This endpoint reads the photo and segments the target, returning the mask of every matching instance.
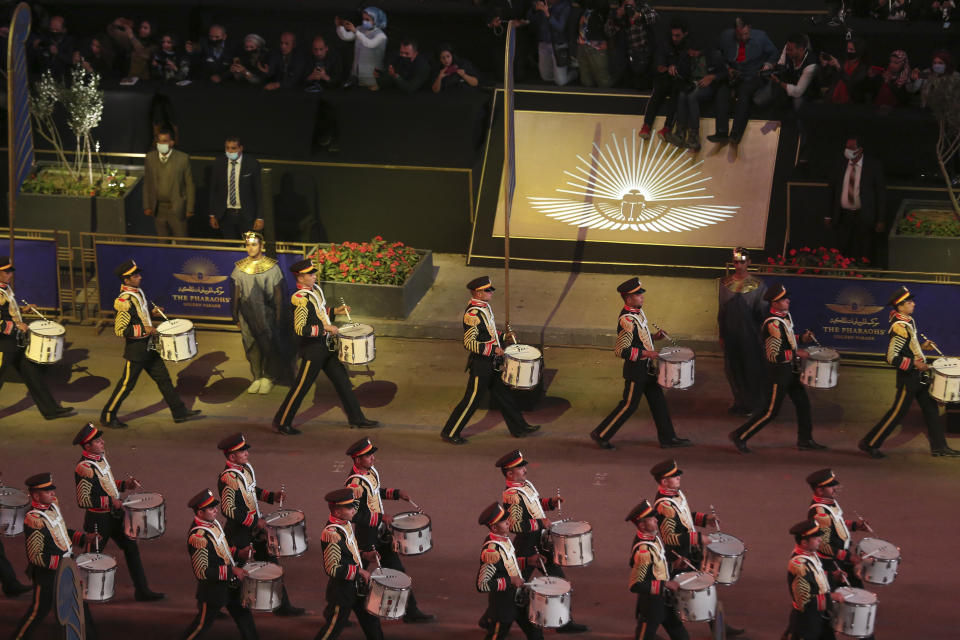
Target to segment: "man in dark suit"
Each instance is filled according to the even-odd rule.
[[[219,229],[224,239],[239,239],[243,233],[251,229],[261,231],[265,225],[260,213],[261,189],[261,167],[256,158],[243,154],[243,146],[239,137],[233,136],[225,140],[225,154],[216,158],[214,163],[210,188],[209,223],[213,229]]]
[[[235,46],[232,41],[228,41],[226,29],[218,24],[214,24],[209,27],[207,38],[201,40],[198,45],[188,41],[185,46],[185,51],[193,57],[191,66],[192,72],[196,79],[208,81],[217,84],[230,77],[229,70],[232,63]]]
[[[885,188],[883,168],[879,160],[865,155],[859,137],[851,134],[846,141],[843,157],[838,160],[831,173],[831,206],[824,220],[827,227],[835,229],[837,247],[845,257],[858,259],[865,257],[874,263],[877,237],[886,227]]]
[[[279,50],[273,54],[270,61],[268,83],[264,86],[264,90],[289,89],[298,88],[302,85],[306,71],[305,61],[296,49],[296,36],[291,32],[283,32],[280,37]]]

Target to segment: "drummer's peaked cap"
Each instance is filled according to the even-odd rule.
[[[775,283],[764,295],[764,300],[768,302],[774,302],[788,296],[788,292],[785,286],[780,283]]]
[[[317,272],[318,270],[316,266],[311,259],[305,259],[292,264],[289,268],[290,272],[294,274],[312,274]]]
[[[888,302],[889,306],[895,308],[900,304],[906,301],[914,299],[914,295],[904,286],[900,286],[892,296]]]
[[[355,496],[352,490],[348,488],[341,488],[327,493],[324,497],[331,509],[338,506],[347,506],[352,505],[355,501]]]
[[[250,447],[242,433],[236,433],[222,439],[217,445],[218,449],[222,450],[225,455],[230,453],[242,451],[250,449]]]
[[[98,437],[102,435],[102,433],[92,422],[88,422],[76,435],[73,441],[72,445],[85,445]]]
[[[479,290],[484,291],[495,291],[489,276],[484,275],[474,279],[467,283],[467,289],[471,291]]]
[[[617,288],[617,290],[620,294],[625,295],[636,293],[642,294],[645,293],[645,289],[643,289],[641,281],[638,277],[634,277],[620,284]]]
[[[820,528],[816,521],[811,519],[810,519],[797,523],[790,528],[789,533],[797,538],[802,539],[813,537],[821,534]]]
[[[501,457],[495,464],[496,467],[506,470],[525,466],[529,463],[524,458],[522,452],[517,449]]]
[[[122,264],[115,268],[114,272],[121,280],[129,276],[141,273],[141,270],[138,266],[135,261],[131,259],[124,262]]]
[[[205,489],[194,496],[188,503],[189,507],[196,511],[218,505],[219,501],[214,493],[209,489]]]
[[[839,485],[840,483],[832,469],[821,469],[809,474],[806,478],[806,482],[814,489],[821,487],[827,487]]]
[[[362,438],[351,445],[346,451],[346,455],[355,458],[374,453],[379,449],[370,440],[369,438]]]
[[[636,523],[645,518],[650,517],[657,517],[652,506],[648,500],[643,500],[632,509],[625,519],[625,521]]]
[[[489,527],[503,519],[506,515],[506,511],[499,502],[494,502],[482,511],[478,519],[478,524]]]
[[[51,472],[44,472],[29,477],[25,480],[25,484],[28,489],[45,490],[50,490],[57,489],[53,482],[53,477]]]
[[[675,460],[665,460],[652,467],[649,471],[655,480],[659,481],[663,478],[668,477],[679,476],[683,473]]]
[[[8,256],[0,256],[0,271],[15,271],[15,269],[12,262]]]

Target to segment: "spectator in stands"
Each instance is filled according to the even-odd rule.
[[[824,52],[820,54],[819,61],[820,67],[819,71],[820,83],[824,90],[823,97],[826,102],[837,104],[857,103],[864,102],[867,89],[867,74],[869,66],[865,58],[865,41],[861,37],[845,41],[845,47],[844,58],[842,63],[835,57]]]
[[[872,79],[874,86],[874,94],[873,103],[878,106],[885,107],[894,107],[905,106],[909,100],[907,88],[911,75],[911,70],[907,53],[902,50],[895,50],[890,55],[888,65],[885,69],[878,67],[871,67],[868,72],[868,77]]]
[[[580,17],[578,26],[577,53],[580,79],[582,86],[606,88],[613,85],[613,79],[610,68],[609,53],[610,44],[607,36],[606,26],[609,15],[609,5],[607,0],[587,0],[585,9]]]
[[[263,87],[267,90],[286,89],[298,88],[302,84],[305,73],[305,62],[296,49],[296,36],[291,32],[285,32],[280,35],[279,49],[274,54],[271,59],[268,83]]]
[[[40,74],[49,71],[58,79],[65,77],[72,64],[75,45],[72,36],[68,35],[64,18],[59,15],[52,15],[49,21],[47,27],[33,37],[29,53],[29,57],[33,73]]]
[[[388,38],[384,30],[387,25],[387,16],[383,11],[375,7],[368,7],[362,11],[362,22],[359,29],[350,21],[335,17],[337,35],[341,40],[354,42],[354,50],[353,65],[348,83],[360,85],[374,90],[379,88],[374,71],[384,69],[385,54]]]
[[[322,36],[316,36],[312,42],[312,56],[308,74],[305,79],[307,92],[318,92],[337,88],[342,83],[343,77],[342,63],[338,53],[334,49],[330,49]]]
[[[208,30],[208,36],[197,45],[191,42],[186,43],[185,50],[195,58],[193,66],[199,79],[205,80],[215,83],[219,83],[230,77],[230,68],[233,62],[234,52],[234,47],[228,39],[227,29],[218,24],[212,24]]]
[[[931,67],[922,71],[918,68],[914,68],[911,72],[911,82],[907,84],[907,91],[911,93],[921,93],[930,81],[951,76],[960,78],[960,75],[954,69],[951,56],[948,51],[940,49],[932,54]],[[926,103],[925,98],[922,102],[925,107]]]
[[[433,92],[449,91],[469,87],[477,87],[479,83],[478,75],[474,67],[469,61],[456,56],[451,45],[443,43],[439,48],[439,58],[441,69],[439,74],[433,83],[432,88]]]
[[[908,19],[909,13],[912,9],[911,0],[874,0],[874,7],[871,13],[875,18],[883,20],[904,21]]]
[[[234,80],[256,85],[263,84],[269,72],[269,53],[266,48],[266,42],[262,37],[256,34],[249,34],[244,38],[243,52],[234,57],[230,70]]]
[[[160,38],[160,45],[153,57],[151,69],[152,76],[172,83],[183,81],[189,77],[190,65],[190,60],[187,54],[178,50],[178,40],[173,34],[167,33]]]
[[[675,18],[670,25],[669,38],[658,44],[654,60],[655,72],[652,95],[647,105],[644,121],[639,136],[644,139],[650,139],[653,124],[662,106],[666,103],[666,117],[664,125],[656,134],[675,143],[676,138],[667,135],[673,133],[677,100],[680,91],[688,86],[691,72],[691,59],[688,53],[688,29],[685,22]]]
[[[738,145],[745,131],[754,94],[767,83],[760,73],[772,69],[779,53],[764,31],[752,29],[749,18],[737,17],[734,26],[721,33],[719,42],[720,64],[727,77],[721,77],[715,99],[716,121],[715,133],[707,137],[711,142],[720,143],[731,142]],[[728,119],[731,96],[735,96],[733,123],[728,135]]]
[[[622,0],[616,11],[611,13],[606,27],[608,35],[612,40],[611,67],[614,77],[619,77],[624,66],[630,70],[631,82],[634,88],[641,88],[647,83],[655,50],[654,26],[658,17],[657,13],[645,0]]]
[[[884,169],[878,159],[865,155],[859,136],[852,135],[846,140],[842,158],[836,160],[830,178],[831,208],[825,219],[826,226],[835,229],[837,247],[845,257],[858,259],[865,257],[874,263],[876,246],[879,235],[885,230],[886,221]]]
[[[96,36],[88,39],[81,47],[73,53],[73,63],[81,65],[87,73],[95,73],[99,75],[102,83],[109,83],[115,79],[114,63],[104,46],[102,36]]]
[[[781,106],[789,102],[797,116],[797,124],[799,132],[799,153],[798,162],[804,163],[808,161],[806,152],[807,146],[807,133],[804,120],[799,114],[806,102],[813,99],[818,93],[816,81],[817,63],[815,55],[810,51],[809,37],[801,33],[795,33],[789,36],[769,82],[754,95],[754,103],[761,107],[773,105]]]
[[[148,20],[139,21],[134,31],[134,24],[130,19],[119,17],[108,28],[108,34],[125,54],[127,65],[123,72],[126,78],[148,79],[153,58],[158,46],[155,40],[153,24]]]
[[[377,83],[380,88],[388,89],[395,88],[407,94],[412,94],[422,89],[429,82],[430,66],[425,56],[420,55],[418,41],[408,38],[401,42],[398,55],[385,71],[374,70]]]
[[[540,77],[544,82],[551,82],[558,86],[564,86],[576,79],[577,71],[572,67],[571,40],[569,33],[570,26],[576,22],[570,0],[536,0],[528,15],[528,19],[536,34],[538,45],[538,65]]]
[[[927,12],[932,19],[940,21],[943,28],[947,29],[951,26],[952,17],[956,10],[957,3],[956,0],[933,0],[930,4],[929,8]]]
[[[687,84],[677,94],[676,123],[673,137],[668,136],[666,140],[678,146],[682,145],[694,152],[699,152],[701,148],[700,135],[700,103],[712,101],[716,93],[718,73],[717,56],[712,52],[708,53],[688,45],[687,54],[689,58],[690,73]]]
[[[505,47],[503,41],[499,38],[505,34],[508,23],[513,23],[516,30],[516,40],[514,60],[514,78],[516,82],[523,82],[528,76],[528,60],[532,59],[532,53],[533,45],[531,29],[524,28],[529,25],[528,15],[532,4],[532,0],[491,0],[486,18],[486,24],[498,39],[495,46],[498,78],[503,76]]]

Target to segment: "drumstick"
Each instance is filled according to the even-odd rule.
[[[874,533],[874,531],[867,521],[855,510],[854,509],[854,513],[858,519],[859,520],[863,523],[867,531],[871,533]]]
[[[560,493],[560,488],[558,487],[556,491],[557,507],[558,515],[562,520],[562,503]]]
[[[347,306],[343,297],[338,298],[340,299],[341,304],[344,308],[347,318],[348,323],[349,322],[353,322],[352,321],[349,310]]]
[[[840,574],[843,581],[848,587],[851,586],[846,573],[840,566],[836,560],[832,559],[832,561],[837,570]]]
[[[677,342],[666,332],[654,322],[650,320],[650,322],[663,336],[665,338],[674,346],[677,346]]]
[[[687,559],[675,552],[675,551],[671,550],[671,553],[679,559],[685,564],[692,570],[700,574],[700,570],[690,563]]]
[[[406,501],[410,504],[416,509],[417,509],[418,513],[422,513],[423,511],[421,507],[411,499],[409,497]]]
[[[543,572],[544,576],[548,576],[547,570],[543,559],[543,556],[538,553],[538,558],[542,572]]]
[[[715,519],[714,523],[717,531],[718,533],[721,531],[719,519],[716,513],[716,511],[713,504],[710,505],[711,512]]]
[[[158,311],[165,321],[169,321],[169,318],[165,315],[163,311],[155,302],[151,302],[154,308]]]
[[[98,528],[96,524],[94,524],[94,532],[95,536],[94,540],[95,550],[98,555],[99,553],[99,538],[95,537],[98,535]]]
[[[932,347],[939,355],[943,357],[944,355],[943,353],[933,341],[928,339],[926,335],[920,332],[920,337],[925,341],[930,342]]]
[[[39,310],[31,306],[25,299],[21,299],[21,303],[26,307],[30,307],[26,310],[32,311],[42,318],[44,320],[48,320]]]
[[[282,509],[283,505],[284,496],[285,490],[285,486],[283,482],[281,482],[280,499],[278,507],[280,509]]]

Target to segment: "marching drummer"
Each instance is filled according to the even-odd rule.
[[[657,431],[659,443],[662,448],[686,447],[693,446],[689,439],[677,437],[674,429],[664,395],[658,383],[656,363],[658,356],[653,340],[663,339],[667,335],[661,330],[651,333],[643,307],[645,290],[639,278],[633,277],[616,287],[624,302],[619,314],[614,354],[624,361],[622,372],[624,387],[622,399],[614,409],[590,434],[591,439],[601,448],[611,450],[617,448],[611,442],[612,438],[637,409],[642,398],[646,396]]]
[[[489,528],[489,533],[484,541],[481,553],[481,563],[476,583],[478,592],[488,593],[488,607],[480,621],[487,630],[485,640],[502,640],[507,638],[512,625],[515,620],[529,640],[541,640],[544,632],[529,621],[526,610],[517,592],[523,587],[524,579],[521,574],[521,560],[531,565],[538,561],[538,554],[519,559],[513,544],[508,536],[510,527],[506,508],[495,502],[487,507],[479,516],[478,523]]]
[[[221,440],[217,446],[223,453],[226,459],[225,467],[218,477],[218,494],[220,498],[220,509],[226,520],[224,531],[230,547],[236,550],[238,565],[242,567],[250,559],[274,563],[278,560],[268,552],[266,534],[266,522],[261,516],[257,502],[262,501],[270,504],[281,503],[286,499],[285,491],[271,492],[258,486],[254,469],[249,461],[249,445],[242,433],[235,433]],[[285,584],[281,593],[281,604],[275,613],[281,616],[299,616],[305,613],[305,609],[291,605]]]
[[[128,260],[113,270],[121,282],[121,290],[114,302],[115,314],[114,334],[125,339],[124,357],[126,361],[122,375],[101,413],[100,426],[115,428],[127,428],[127,424],[120,421],[118,416],[122,403],[134,388],[141,372],[145,370],[155,382],[171,412],[175,423],[181,423],[199,414],[201,410],[192,410],[187,408],[175,390],[166,367],[157,350],[151,348],[151,341],[157,330],[152,324],[150,306],[145,292],[139,287],[142,279],[141,270],[133,260]],[[160,309],[156,306],[153,312],[159,315]]]
[[[823,534],[815,520],[806,520],[792,526],[789,531],[794,537],[796,544],[788,564],[788,586],[793,604],[787,630],[783,637],[789,640],[818,640],[822,638],[833,637],[826,615],[830,608],[831,601],[842,601],[842,596],[838,593],[831,593],[827,577],[817,552],[820,546]]]
[[[481,276],[470,281],[466,286],[472,295],[462,318],[464,348],[469,352],[466,369],[470,372],[465,393],[450,415],[441,432],[443,441],[456,445],[466,444],[467,440],[460,435],[464,427],[468,424],[482,397],[488,392],[492,395],[511,434],[515,437],[524,437],[536,431],[541,427],[528,424],[511,394],[496,373],[496,365],[503,352],[490,301],[495,290],[489,276]]]
[[[832,469],[821,469],[808,475],[806,481],[813,491],[812,500],[807,515],[817,523],[822,536],[817,552],[823,562],[831,561],[826,567],[831,588],[836,588],[845,584],[855,587],[862,587],[862,582],[854,568],[862,561],[857,554],[850,551],[851,532],[869,529],[869,525],[862,517],[856,520],[846,519],[837,499],[841,485]]]
[[[49,473],[40,473],[27,478],[25,482],[31,501],[31,507],[24,519],[25,546],[28,563],[28,573],[33,583],[34,594],[29,609],[17,625],[13,638],[17,640],[29,638],[46,617],[54,603],[57,570],[62,558],[69,558],[74,555],[73,545],[78,545],[82,542],[89,546],[100,540],[100,535],[76,530],[68,529],[59,508],[53,476]],[[85,600],[83,605],[86,624],[86,637],[96,640],[98,633]]]
[[[336,640],[348,623],[349,614],[353,611],[367,640],[382,640],[383,636],[379,618],[366,611],[364,598],[360,594],[360,590],[368,587],[371,573],[363,568],[361,556],[352,522],[357,512],[354,493],[351,489],[343,488],[328,493],[325,497],[331,514],[321,534],[324,568],[329,578],[326,591],[325,623],[316,636],[316,640]]]
[[[751,453],[746,442],[777,417],[785,396],[789,396],[796,408],[798,427],[797,446],[799,450],[823,450],[825,446],[813,440],[810,402],[800,377],[799,360],[809,356],[807,351],[798,347],[799,343],[815,342],[815,336],[809,329],[800,336],[795,334],[793,321],[790,312],[790,296],[786,288],[778,282],[770,287],[764,297],[769,304],[767,315],[762,324],[760,332],[764,339],[764,351],[768,366],[771,388],[769,392],[767,406],[744,424],[730,433],[729,438],[740,453]]]
[[[536,488],[527,478],[527,461],[520,450],[515,450],[503,456],[495,463],[505,477],[506,487],[502,496],[502,501],[506,508],[509,530],[515,534],[514,543],[519,557],[519,565],[524,579],[528,580],[537,566],[537,560],[543,560],[547,575],[564,578],[563,569],[553,561],[552,554],[537,555],[540,550],[542,535],[550,530],[551,522],[546,516],[544,512],[557,509],[564,500],[560,495],[549,498],[541,497]],[[577,623],[572,619],[557,631],[563,633],[576,633],[588,631],[588,627]],[[528,563],[527,558],[535,558],[534,563]]]
[[[136,539],[129,538],[124,532],[123,519],[124,511],[120,493],[142,487],[141,483],[132,477],[117,483],[105,455],[105,444],[102,431],[89,422],[75,436],[72,444],[82,446],[82,453],[75,470],[76,495],[78,506],[86,511],[83,530],[89,533],[98,533],[103,537],[104,543],[101,550],[111,538],[123,552],[130,575],[135,587],[135,600],[140,601],[153,601],[162,599],[164,595],[149,588]]]
[[[936,401],[930,396],[929,387],[923,376],[930,368],[922,351],[935,349],[936,345],[929,340],[920,341],[920,335],[913,315],[916,304],[913,294],[902,285],[887,302],[891,308],[890,316],[889,341],[885,360],[897,369],[896,382],[896,395],[892,406],[858,444],[859,449],[874,459],[887,457],[879,450],[883,443],[897,425],[901,423],[914,400],[919,404],[927,427],[932,457],[960,457],[960,452],[948,446]]]
[[[656,640],[658,627],[662,626],[672,640],[687,640],[689,636],[675,607],[667,604],[667,592],[676,592],[679,587],[676,581],[670,579],[670,565],[663,542],[660,537],[657,513],[648,500],[643,500],[631,510],[625,520],[636,525],[637,531],[632,543],[629,587],[630,591],[637,594],[637,601],[635,615],[637,619],[636,640]]]
[[[389,528],[393,520],[391,515],[384,513],[382,499],[411,501],[409,495],[403,490],[382,487],[379,472],[374,466],[378,449],[368,438],[362,438],[349,447],[345,453],[353,459],[353,466],[345,486],[352,491],[356,499],[357,511],[352,521],[359,549],[367,567],[374,560],[378,561],[380,566],[406,573],[399,555],[393,546]],[[422,612],[418,607],[413,590],[410,590],[403,619],[407,623],[431,622],[436,616]]]
[[[10,535],[11,530],[0,527],[0,585],[5,596],[9,598],[14,598],[27,592],[32,590],[32,587],[20,583],[15,570],[7,558],[2,542],[2,535]],[[2,478],[2,472],[0,472],[0,487],[3,487]]]
[[[12,284],[15,270],[11,260],[6,256],[0,256],[0,389],[11,366],[18,371],[37,407],[46,420],[51,420],[73,414],[73,407],[61,407],[53,397],[43,376],[42,366],[25,358],[25,350],[18,342],[18,334],[26,334],[28,326],[23,320],[21,313],[33,308],[32,304],[20,310]]]
[[[334,314],[350,311],[348,307],[342,305],[332,309],[327,307],[323,291],[316,285],[318,269],[309,258],[293,264],[289,269],[296,276],[297,290],[292,296],[294,332],[301,337],[300,353],[301,361],[300,368],[295,381],[273,419],[273,426],[283,435],[295,435],[302,432],[292,426],[296,413],[320,372],[324,372],[336,391],[351,427],[370,428],[379,426],[378,422],[365,417],[354,393],[346,369],[337,357],[333,345],[333,338],[339,331],[333,323]]]
[[[225,607],[237,625],[242,640],[257,640],[258,636],[252,612],[241,602],[241,591],[236,582],[246,577],[246,571],[238,566],[224,532],[217,518],[219,501],[212,491],[205,489],[189,500],[188,505],[194,512],[194,518],[188,534],[187,549],[191,559],[194,575],[198,582],[196,593],[198,613],[180,638],[191,640],[202,637],[215,622],[221,609]]]

